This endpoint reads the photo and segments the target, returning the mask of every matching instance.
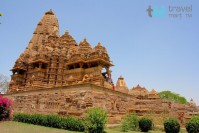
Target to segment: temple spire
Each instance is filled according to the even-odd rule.
[[[54,15],[54,11],[53,13],[52,9],[51,9],[45,13],[46,15],[49,14],[50,15]]]
[[[116,90],[124,93],[128,93],[128,91],[129,91],[125,81],[123,77],[121,76],[120,76],[117,81],[116,88]]]

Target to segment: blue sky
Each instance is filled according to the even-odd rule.
[[[116,0],[118,1],[110,0],[88,0],[84,1],[76,0],[28,0],[19,0],[15,1],[9,0],[0,0],[0,11],[3,15],[0,19],[0,42],[1,46],[0,59],[0,73],[1,73],[7,76],[11,75],[10,69],[13,67],[15,61],[24,50],[31,38],[33,31],[45,12],[52,8],[56,15],[59,21],[61,36],[67,29],[78,43],[86,37],[88,41],[93,47],[99,42],[106,47],[111,59],[115,66],[111,68],[114,82],[116,83],[118,77],[122,75],[125,79],[129,89],[138,84],[146,87],[149,91],[153,88],[159,91],[166,90],[170,90],[174,92],[179,93],[188,99],[193,98],[199,105],[199,60],[199,43],[198,31],[199,23],[199,1],[195,0]],[[147,9],[149,5],[159,7],[164,7],[168,10],[168,6],[192,6],[191,18],[169,18],[168,14],[163,18],[148,17]]]

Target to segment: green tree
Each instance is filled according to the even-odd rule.
[[[107,121],[107,116],[108,118],[107,112],[100,108],[91,108],[89,109],[88,109],[85,115],[85,131],[89,133],[103,133],[104,131],[105,125]]]
[[[180,126],[179,122],[175,119],[174,118],[170,118],[164,121],[164,128],[166,133],[179,133],[180,131]]]
[[[187,102],[186,98],[182,96],[181,95],[167,90],[168,91],[163,91],[159,93],[160,98],[175,102],[177,103],[186,104]]]
[[[122,130],[122,131],[127,132],[128,130],[137,131],[139,130],[139,122],[138,124],[139,120],[135,112],[132,113],[128,114],[127,114],[122,121],[122,126],[121,124]]]
[[[151,119],[143,117],[139,120],[139,127],[142,132],[147,132],[152,129],[152,124],[153,124]]]
[[[188,133],[199,133],[199,116],[192,116],[190,120],[187,122],[186,123],[186,129]]]

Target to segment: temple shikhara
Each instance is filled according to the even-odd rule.
[[[119,77],[115,86],[112,80],[110,67],[114,66],[105,47],[100,43],[96,44],[93,48],[85,38],[78,44],[73,37],[66,31],[63,36],[59,34],[59,24],[56,16],[51,9],[50,11],[46,12],[36,27],[31,40],[23,52],[16,61],[11,71],[12,71],[11,80],[7,96],[13,99],[14,103],[14,112],[39,113],[49,114],[50,113],[62,115],[73,115],[79,117],[83,117],[86,110],[93,107],[100,107],[106,110],[109,115],[109,123],[119,123],[126,113],[135,112],[140,116],[147,115],[151,115],[156,118],[160,118],[154,123],[157,124],[163,117],[173,116],[179,119],[179,120],[183,125],[192,115],[199,114],[199,110],[192,98],[189,104],[179,104],[159,98],[158,92],[154,89],[150,91],[139,85],[130,89],[127,86],[123,77]]]
[[[90,82],[99,85],[108,86],[106,87],[112,88],[112,84],[110,67],[114,65],[111,62],[108,54],[105,47],[103,47],[99,42],[93,49],[86,39],[86,38],[78,44],[69,33],[67,30],[64,35],[60,36],[59,33],[59,26],[58,21],[54,13],[51,10],[46,13],[38,24],[33,34],[33,36],[25,50],[16,61],[14,66],[12,70],[13,74],[11,77],[12,83],[9,91],[12,92],[29,90],[33,90],[39,88],[48,88],[64,86],[73,84],[77,84],[85,82]],[[106,70],[103,74],[102,72],[103,67]]]

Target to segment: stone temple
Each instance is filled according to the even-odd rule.
[[[77,43],[67,30],[63,36],[59,36],[59,24],[56,16],[51,9],[43,15],[41,20],[37,25],[32,37],[28,45],[24,51],[15,62],[14,66],[11,70],[12,72],[10,85],[6,96],[11,98],[14,102],[13,108],[15,113],[16,112],[37,113],[50,114],[50,113],[62,115],[73,115],[81,118],[84,116],[84,112],[89,108],[96,107],[100,107],[106,110],[109,115],[109,123],[119,123],[126,113],[135,112],[140,116],[148,115],[158,119],[154,121],[156,125],[165,117],[172,116],[178,118],[182,124],[193,115],[198,114],[199,110],[193,100],[188,104],[179,104],[161,99],[155,90],[149,91],[145,88],[138,85],[129,90],[125,82],[124,78],[120,75],[115,87],[112,81],[110,67],[113,66],[106,49],[99,42],[93,49],[86,39],[85,39],[79,43]]]
[[[103,47],[99,42],[93,49],[86,39],[78,44],[76,42],[67,30],[65,34],[60,37],[59,32],[59,26],[58,21],[54,13],[51,10],[46,13],[38,24],[33,34],[33,36],[25,50],[16,61],[14,66],[12,70],[13,74],[11,78],[13,82],[11,86],[9,91],[12,92],[32,90],[39,88],[50,88],[64,86],[73,84],[77,84],[88,81],[97,85],[103,85],[112,88],[111,72],[109,68],[114,65],[111,62],[108,54],[105,47]],[[103,73],[102,72],[103,67],[107,71]]]

